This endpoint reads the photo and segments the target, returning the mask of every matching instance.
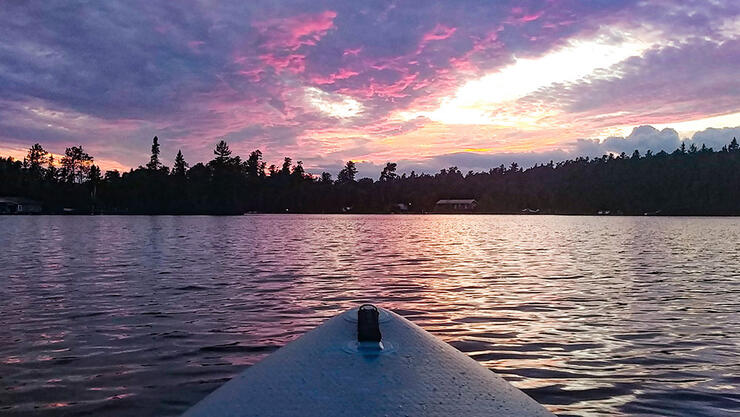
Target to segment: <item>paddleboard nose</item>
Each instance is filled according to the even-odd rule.
[[[422,416],[427,417],[446,417],[452,415],[477,417],[531,416],[554,417],[542,406],[477,362],[396,313],[367,304],[338,315],[283,347],[223,385],[185,413],[186,417],[270,417],[303,416],[340,417],[350,416],[385,417]]]

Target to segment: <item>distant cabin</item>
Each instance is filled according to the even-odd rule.
[[[0,214],[34,214],[42,212],[42,206],[40,202],[26,198],[12,197],[0,197]]]
[[[475,199],[443,199],[438,201],[435,205],[434,212],[471,212],[477,208],[478,204]]]
[[[404,213],[408,212],[410,207],[410,203],[396,203],[391,206],[391,212],[398,213]]]

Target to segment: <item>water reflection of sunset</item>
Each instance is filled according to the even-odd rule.
[[[43,391],[49,403],[69,404],[64,409],[87,411],[112,404],[120,410],[153,410],[159,414],[175,414],[227,378],[343,310],[369,300],[400,313],[514,383],[554,412],[595,414],[659,414],[663,397],[677,392],[723,404],[733,390],[738,341],[737,302],[732,289],[732,272],[738,269],[735,244],[721,245],[716,242],[738,242],[738,228],[733,219],[619,218],[524,216],[355,216],[288,215],[227,217],[64,217],[15,218],[4,224],[5,234],[18,243],[10,248],[15,264],[0,264],[10,274],[4,288],[9,302],[1,306],[0,329],[19,341],[0,349],[0,371],[8,379],[15,409],[26,410],[34,405],[28,398]],[[688,414],[702,414],[710,406],[700,400],[681,403]],[[47,230],[41,240],[29,239],[29,230]],[[142,380],[151,381],[151,389],[140,388]]]

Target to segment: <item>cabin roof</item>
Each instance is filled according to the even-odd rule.
[[[440,199],[442,200],[438,200],[436,204],[440,205],[451,204],[470,204],[477,203],[475,199]]]
[[[26,198],[20,197],[0,197],[0,203],[23,204],[29,205],[32,204],[39,205],[42,204],[38,201]]]

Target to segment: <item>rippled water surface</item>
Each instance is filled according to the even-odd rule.
[[[505,377],[558,415],[656,415],[725,416],[740,415],[740,219],[511,216],[326,216],[258,215],[235,217],[0,217],[0,415],[74,416],[91,415],[140,416],[176,416],[236,373],[337,313],[368,299],[400,313]]]

